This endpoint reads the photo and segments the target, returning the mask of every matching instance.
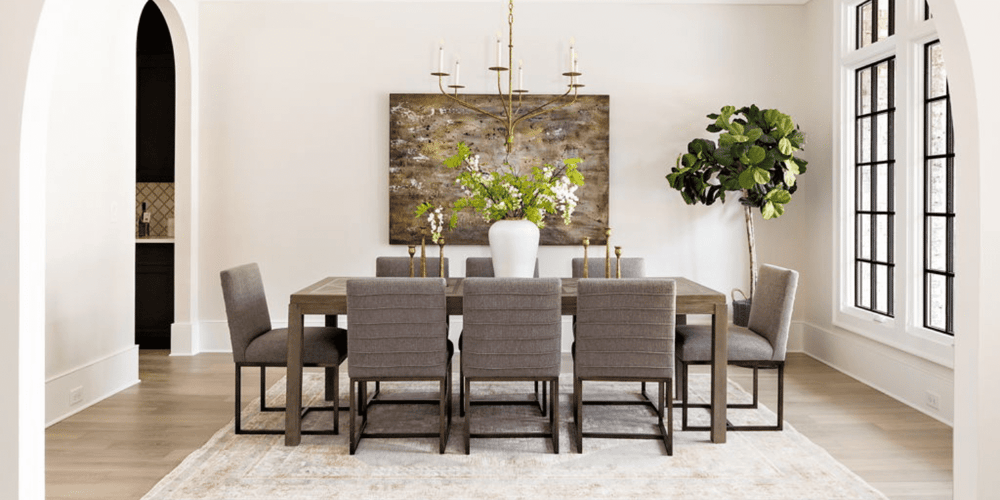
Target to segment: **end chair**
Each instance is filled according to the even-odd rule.
[[[753,382],[752,403],[728,403],[727,408],[739,409],[758,408],[758,375],[760,369],[777,369],[777,423],[773,426],[742,426],[727,424],[727,429],[735,431],[766,431],[783,429],[783,378],[788,336],[799,272],[770,265],[763,265],[760,270],[755,294],[752,301],[748,328],[730,324],[728,328],[728,365],[753,369]],[[704,426],[688,426],[688,408],[711,408],[711,404],[693,404],[689,402],[688,366],[709,364],[711,359],[711,325],[678,325],[676,339],[676,355],[680,370],[679,375],[683,430],[709,430]]]
[[[265,376],[267,367],[287,367],[287,328],[273,329],[271,323],[259,266],[255,262],[223,271],[220,275],[228,322],[235,365],[235,434],[284,434],[284,430],[271,429],[249,430],[243,429],[241,423],[241,376],[243,367],[260,367],[260,412],[286,411],[284,407],[267,407],[265,399]],[[339,407],[339,366],[347,357],[347,335],[344,329],[333,327],[306,327],[303,333],[303,367],[325,367],[325,400],[333,402],[333,406],[305,407],[303,415],[311,411],[333,411],[334,425],[332,431],[312,430],[303,430],[301,434],[339,434],[339,409],[348,409]]]
[[[362,438],[438,437],[440,453],[444,454],[448,439],[452,412],[451,384],[453,345],[448,339],[445,280],[441,278],[376,278],[372,279],[352,279],[347,282],[348,343],[354,353],[348,366],[350,381],[350,455],[355,453]],[[439,404],[439,432],[373,433],[364,432],[371,414],[367,406],[377,404]],[[430,381],[439,382],[439,398],[426,400],[404,399],[367,399],[367,382]],[[356,429],[355,416],[362,415],[360,427]]]
[[[518,438],[533,437],[550,438],[554,454],[559,452],[558,383],[561,365],[561,280],[557,278],[467,278],[463,284],[464,347],[461,358],[463,393],[463,407],[465,411],[464,434],[464,453],[470,454],[470,438]],[[471,433],[471,383],[476,382],[513,382],[518,381],[541,382],[550,384],[549,432],[531,433]]]
[[[578,284],[577,305],[578,323],[573,346],[574,372],[574,406],[577,452],[582,454],[583,438],[662,439],[667,456],[673,454],[672,382],[674,370],[674,336],[676,305],[676,286],[674,280],[658,279],[581,279]],[[583,432],[583,410],[585,405],[644,405],[650,407],[657,416],[658,433]],[[658,384],[657,403],[653,403],[642,387],[642,400],[583,400],[584,381],[650,382]]]

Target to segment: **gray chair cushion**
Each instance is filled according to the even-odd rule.
[[[303,365],[339,365],[347,356],[347,333],[344,329],[332,327],[305,327],[303,334]],[[246,352],[247,362],[262,363],[285,364],[287,360],[287,329],[283,328],[273,330],[257,337],[249,345]]]
[[[574,370],[577,377],[631,377],[672,378],[674,367],[674,340],[676,292],[674,280],[660,279],[605,279],[594,278],[579,280],[577,299],[577,324],[574,349]]]
[[[463,341],[461,363],[465,377],[559,377],[561,361],[561,280],[557,278],[467,278],[463,284]]]
[[[495,277],[492,261],[492,257],[468,257],[466,260],[466,268],[465,277]],[[539,277],[539,262],[537,258],[535,259],[534,277]]]
[[[257,337],[271,330],[271,326],[264,288],[258,264],[251,263],[222,271],[220,275],[223,294],[230,333],[234,361],[240,363],[245,361],[247,346]]]
[[[769,342],[763,337],[746,328],[730,324],[728,328],[728,361],[765,361],[772,360],[774,352]],[[707,362],[711,360],[711,339],[712,327],[708,325],[679,325],[676,329],[676,357],[685,362]]]
[[[622,278],[640,278],[646,276],[644,258],[639,257],[621,258]],[[589,278],[606,278],[604,256],[596,257],[591,256],[588,259]],[[572,277],[577,278],[583,278],[583,258],[572,258]],[[611,264],[611,277],[615,277],[617,268],[616,258],[612,255]]]
[[[376,262],[376,277],[409,277],[409,266],[410,258],[408,257],[377,257]],[[440,277],[440,272],[439,257],[426,257],[426,265],[427,277]],[[414,256],[414,277],[420,277],[420,258],[418,249],[418,254]],[[444,259],[444,268],[445,278],[449,277],[449,260],[446,256]]]
[[[347,281],[348,343],[351,353],[351,360],[348,365],[349,376],[353,378],[395,377],[413,378],[446,376],[451,351],[447,337],[445,282],[442,278],[367,278]]]

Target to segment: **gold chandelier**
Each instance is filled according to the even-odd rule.
[[[577,82],[580,75],[577,58],[572,39],[570,46],[570,70],[562,74],[570,79],[565,92],[531,109],[522,109],[522,96],[530,91],[523,88],[523,60],[519,65],[517,90],[513,84],[513,72],[510,67],[513,63],[513,0],[509,0],[509,11],[508,66],[503,66],[501,57],[502,47],[499,31],[497,35],[497,65],[487,68],[497,73],[497,94],[502,110],[499,114],[484,110],[459,97],[459,89],[465,88],[460,83],[460,71],[459,60],[455,62],[454,82],[446,87],[452,90],[452,94],[445,90],[444,78],[452,75],[444,71],[444,57],[443,42],[439,50],[439,71],[430,74],[438,77],[440,90],[442,94],[464,107],[497,120],[505,128],[506,134],[505,146],[508,154],[512,151],[515,127],[522,121],[567,107],[576,102],[578,89],[585,86]],[[503,89],[501,76],[506,71],[508,79],[506,94]],[[518,97],[515,107],[514,97],[516,93]]]

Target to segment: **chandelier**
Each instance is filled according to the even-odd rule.
[[[464,107],[496,120],[505,128],[505,145],[507,153],[512,151],[514,139],[514,131],[518,124],[526,120],[570,106],[577,101],[578,89],[585,86],[577,82],[579,76],[577,56],[572,39],[570,45],[570,57],[569,70],[561,75],[570,78],[566,91],[533,108],[522,110],[522,96],[529,92],[523,86],[523,61],[519,62],[518,73],[518,87],[514,89],[513,60],[513,0],[509,0],[509,8],[508,23],[509,27],[507,67],[502,64],[502,46],[499,31],[496,42],[496,65],[488,68],[497,74],[497,97],[502,111],[496,113],[485,110],[461,98],[458,91],[465,87],[460,84],[460,67],[458,59],[455,63],[454,77],[451,84],[446,86],[451,92],[445,91],[445,77],[452,76],[444,71],[444,53],[443,42],[439,48],[439,71],[430,74],[438,77],[439,88],[442,94]],[[502,83],[502,75],[507,72],[507,89],[505,94]],[[515,103],[515,93],[518,97]]]

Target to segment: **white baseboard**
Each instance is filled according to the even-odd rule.
[[[46,398],[45,412],[46,428],[103,400],[127,388],[139,383],[138,374],[138,346],[134,345],[83,366],[50,378],[46,382],[45,398]],[[71,394],[78,390],[79,401],[71,403]]]
[[[949,426],[954,426],[954,373],[952,369],[836,327],[825,329],[809,323],[800,322],[792,331],[795,335],[790,335],[789,351],[792,350],[792,339],[796,336],[797,349],[830,366]],[[929,404],[928,392],[936,396],[938,408],[932,408]]]
[[[196,326],[190,323],[173,323],[171,327],[170,356],[190,356],[198,353],[198,336]]]

